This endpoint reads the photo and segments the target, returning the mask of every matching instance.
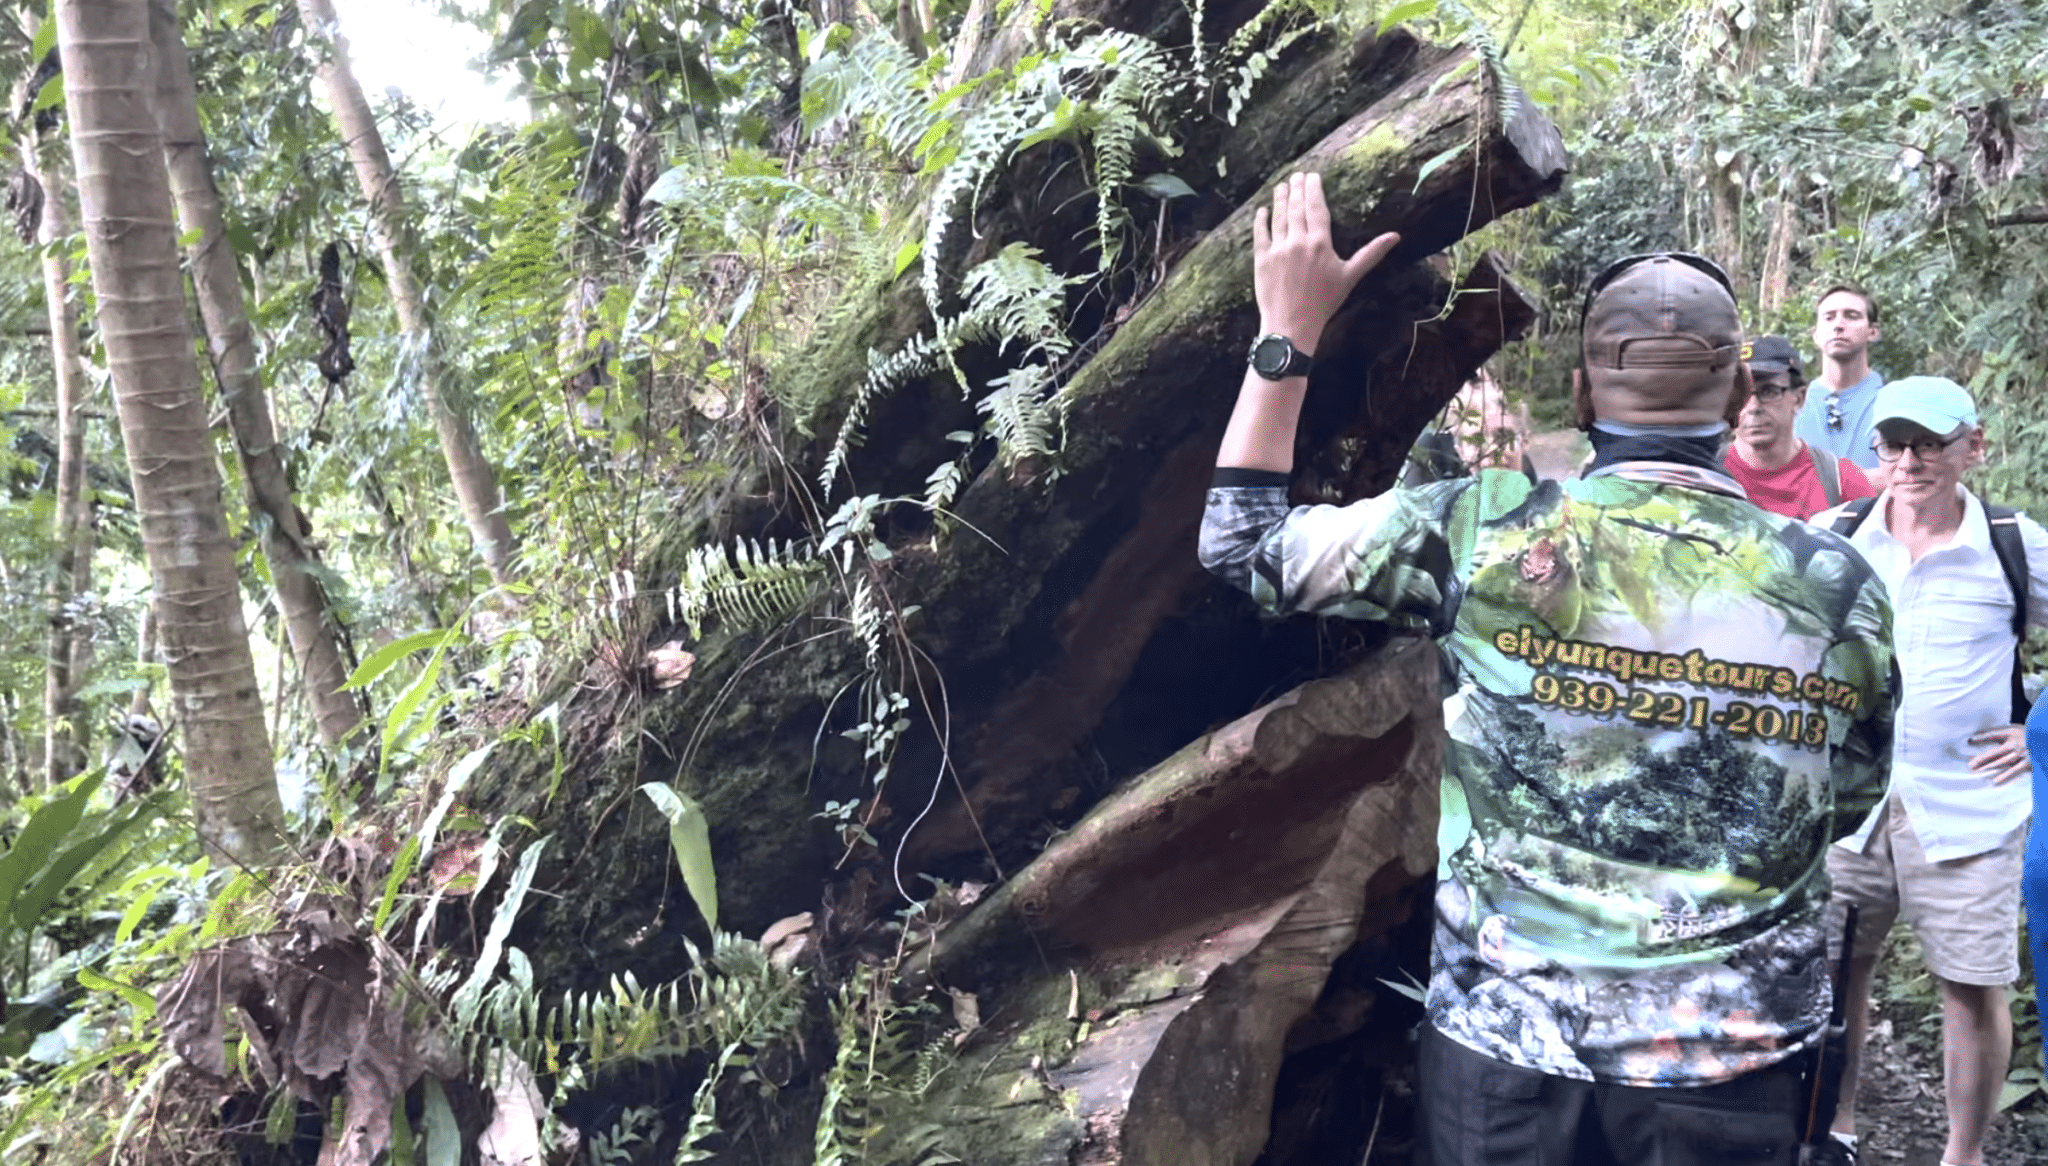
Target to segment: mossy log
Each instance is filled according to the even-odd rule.
[[[1259,104],[1214,148],[1230,156],[1230,209],[1186,247],[1136,309],[1089,341],[1094,355],[1071,376],[1070,443],[1052,466],[985,469],[959,500],[958,513],[1002,549],[960,529],[935,551],[927,528],[891,530],[894,599],[921,608],[908,630],[929,661],[927,691],[946,686],[949,744],[922,722],[906,738],[870,824],[881,846],[852,854],[816,812],[825,799],[872,798],[860,745],[839,735],[863,718],[844,694],[865,672],[858,645],[828,634],[779,640],[719,630],[699,644],[692,682],[654,701],[614,769],[578,772],[551,818],[554,830],[586,841],[563,858],[538,949],[562,953],[564,975],[589,988],[613,971],[681,958],[680,937],[697,923],[672,870],[664,827],[626,792],[642,781],[674,781],[702,804],[711,827],[724,927],[751,932],[819,903],[819,883],[840,880],[822,917],[828,935],[856,933],[922,872],[976,879],[1019,867],[1112,787],[1256,704],[1368,652],[1378,633],[1256,619],[1247,601],[1204,576],[1193,554],[1203,495],[1257,319],[1250,284],[1249,211],[1277,179],[1300,167],[1323,171],[1341,250],[1388,229],[1405,237],[1392,262],[1365,282],[1325,340],[1299,441],[1297,491],[1304,500],[1348,501],[1389,485],[1417,433],[1489,355],[1528,326],[1534,310],[1490,255],[1457,282],[1434,254],[1501,214],[1539,199],[1561,183],[1565,160],[1555,129],[1524,102],[1503,102],[1500,82],[1473,51],[1433,48],[1393,32],[1311,58],[1285,100]],[[941,455],[913,457],[900,451],[943,446],[958,391],[913,387],[873,413],[863,491],[914,491]],[[936,808],[904,839],[944,775],[959,774],[984,830],[979,832],[947,775]],[[835,343],[855,346],[886,329],[858,313]],[[734,535],[772,533],[770,517],[730,523]],[[885,289],[870,306],[884,319],[905,301]],[[791,471],[808,475],[822,454],[792,456]],[[1291,109],[1320,136],[1292,136]],[[1008,207],[1007,181],[984,204]]]
[[[1276,1083],[1287,1055],[1352,1036],[1372,1024],[1398,1049],[1415,1017],[1413,1006],[1354,971],[1352,991],[1330,990],[1339,957],[1400,938],[1379,972],[1423,974],[1424,932],[1408,925],[1425,916],[1434,867],[1441,738],[1437,651],[1425,641],[1403,638],[1338,677],[1314,681],[1191,744],[1122,788],[918,956],[913,968],[954,990],[977,992],[980,1015],[1004,1018],[973,1036],[961,1057],[987,1070],[938,1093],[922,1118],[944,1125],[979,1166],[1046,1162],[1246,1166],[1269,1147]],[[1268,1154],[1268,1162],[1313,1159]]]
[[[1162,621],[1202,584],[1192,551],[1204,489],[1258,321],[1250,280],[1250,216],[1265,189],[1201,241],[1071,382],[1070,441],[1057,482],[1035,484],[991,467],[957,506],[962,518],[993,541],[963,541],[921,581],[928,606],[928,651],[972,692],[994,699],[963,722],[979,726],[957,758],[973,809],[951,803],[911,842],[911,854],[924,863],[974,850],[985,833],[1000,851],[1005,840],[975,823],[1026,821],[1073,782],[1058,766],[1093,732]],[[1484,259],[1455,296],[1435,273],[1397,265],[1433,254],[1501,213],[1531,203],[1561,183],[1565,157],[1555,129],[1524,101],[1501,109],[1498,81],[1474,53],[1464,49],[1430,62],[1283,171],[1321,170],[1340,252],[1390,229],[1403,235],[1390,272],[1370,276],[1324,344],[1330,350],[1311,380],[1312,408],[1300,435],[1304,465],[1319,469],[1321,499],[1346,502],[1390,486],[1417,433],[1487,357],[1529,323],[1534,313],[1494,260]]]

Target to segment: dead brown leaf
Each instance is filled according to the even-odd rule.
[[[249,951],[239,947],[211,949],[197,953],[178,979],[157,989],[158,1014],[174,1051],[189,1064],[215,1078],[227,1077],[223,1016],[224,1006],[241,1004],[245,999],[263,995],[255,959]]]
[[[436,891],[451,895],[461,895],[473,892],[477,886],[482,854],[487,844],[487,838],[480,836],[452,839],[437,849],[429,869],[430,882]]]
[[[679,686],[689,679],[697,659],[694,654],[684,649],[681,641],[670,641],[658,647],[650,650],[645,657],[645,665],[650,684],[658,690],[668,690]]]

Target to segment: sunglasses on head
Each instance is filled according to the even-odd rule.
[[[1583,300],[1581,317],[1583,321],[1599,293],[1627,271],[1644,262],[1664,258],[1685,264],[1710,276],[1734,299],[1735,291],[1732,282],[1724,270],[1712,260],[1697,254],[1675,251],[1658,251],[1627,256],[1614,261],[1594,277]]]

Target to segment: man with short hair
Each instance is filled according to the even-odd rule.
[[[1867,443],[1872,419],[1871,410],[1885,379],[1869,366],[1869,346],[1882,337],[1876,302],[1865,289],[1840,282],[1825,289],[1817,303],[1813,338],[1821,354],[1822,370],[1817,383],[1825,392],[1808,400],[1795,419],[1795,436],[1810,445],[1856,463],[1863,470],[1875,469],[1879,462]]]
[[[1743,352],[1754,387],[1735,424],[1733,440],[1723,459],[1728,473],[1742,485],[1750,501],[1766,510],[1802,520],[1847,500],[1872,496],[1876,492],[1856,464],[1803,442],[1794,435],[1794,420],[1807,395],[1800,358],[1785,338],[1765,335],[1745,345]]]
[[[1904,685],[1893,745],[1891,797],[1828,856],[1838,907],[1855,904],[1860,916],[1847,997],[1850,1054],[1834,1129],[1853,1146],[1858,1067],[1876,958],[1893,919],[1902,916],[1912,926],[1943,998],[1945,1091],[1949,1131],[1943,1161],[1951,1166],[1977,1166],[2004,1080],[2013,1040],[2005,987],[2016,978],[2019,890],[2031,803],[2023,729],[2015,721],[2017,624],[2048,625],[2048,533],[2028,517],[1987,505],[1960,483],[1964,472],[1982,454],[1985,439],[1974,403],[1962,386],[1940,377],[1911,377],[1885,385],[1873,404],[1873,451],[1890,467],[1889,485],[1873,503],[1851,504],[1813,519],[1847,535],[1885,583],[1895,608],[1895,647]]]
[[[1881,798],[1890,750],[1890,614],[1881,585],[1841,538],[1753,507],[1719,466],[1719,444],[1745,381],[1733,290],[1721,270],[1698,256],[1663,253],[1620,260],[1595,280],[1587,298],[1574,398],[1597,453],[1586,477],[1559,483],[1499,469],[1337,506],[1289,507],[1287,485],[1308,369],[1330,319],[1359,279],[1399,241],[1383,235],[1347,261],[1334,253],[1319,179],[1296,174],[1253,217],[1254,286],[1263,326],[1222,443],[1200,537],[1202,563],[1276,615],[1294,612],[1379,621],[1436,634],[1459,684],[1445,703],[1444,816],[1417,1112],[1423,1160],[1442,1166],[1603,1163],[1673,1166],[1792,1161],[1809,1109],[1808,1068],[1830,1006],[1823,926],[1827,843]]]

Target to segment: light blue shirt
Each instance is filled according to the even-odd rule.
[[[1809,382],[1806,400],[1794,420],[1794,435],[1809,445],[1848,460],[1866,470],[1875,469],[1879,463],[1875,451],[1869,446],[1875,400],[1886,379],[1874,368],[1864,379],[1837,394],[1830,393],[1821,381]],[[1843,423],[1840,428],[1830,428],[1826,421],[1827,399],[1832,395],[1839,399]]]

